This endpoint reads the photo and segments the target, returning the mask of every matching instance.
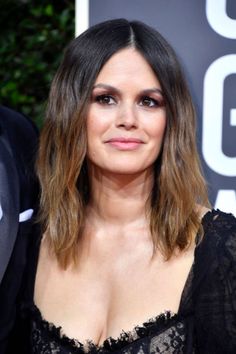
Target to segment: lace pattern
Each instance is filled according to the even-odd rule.
[[[31,338],[33,351],[34,354],[75,354],[73,353],[85,354],[117,352],[124,354],[141,353],[182,353],[185,341],[185,327],[183,322],[181,322],[177,315],[168,311],[163,313],[156,317],[150,319],[140,326],[136,326],[132,331],[122,332],[117,339],[110,337],[104,341],[102,345],[97,345],[88,339],[84,344],[77,340],[68,338],[63,332],[62,327],[57,327],[43,319],[39,310],[35,305],[30,310],[32,318]]]

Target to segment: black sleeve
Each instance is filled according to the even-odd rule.
[[[207,216],[205,223],[205,235],[197,250],[195,261],[195,282],[196,290],[194,296],[195,320],[197,353],[218,354],[231,354],[236,353],[236,219],[232,214],[228,214],[218,211],[214,211]]]

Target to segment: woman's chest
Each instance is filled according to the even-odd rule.
[[[57,326],[61,326],[65,334],[82,342],[90,339],[95,343],[100,343],[110,336],[115,338],[119,336],[122,330],[126,331],[167,310],[177,314],[183,288],[192,264],[192,258],[187,256],[172,262],[144,262],[140,259],[133,262],[126,259],[112,262],[90,261],[77,271],[73,270],[61,271],[54,262],[40,260],[38,268],[35,286],[35,301],[45,319]]]

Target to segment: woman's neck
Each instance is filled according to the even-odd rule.
[[[153,183],[153,173],[151,170],[147,170],[141,173],[134,175],[120,175],[112,173],[100,171],[91,168],[89,173],[90,177],[91,193],[91,198],[88,207],[88,216],[92,218],[108,224],[128,224],[141,219],[146,219],[146,205],[152,189]]]

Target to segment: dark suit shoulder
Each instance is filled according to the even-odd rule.
[[[38,133],[37,127],[36,126],[31,119],[21,113],[15,111],[5,106],[0,105],[0,133],[7,133],[11,138],[11,136],[14,131],[14,134],[19,133],[25,137],[37,137]]]
[[[20,189],[20,210],[25,210],[31,207],[30,205],[34,204],[38,194],[38,190],[37,181],[35,173],[35,161],[38,145],[38,132],[37,128],[31,119],[22,114],[4,106],[0,106],[0,135],[6,140],[18,173]]]

